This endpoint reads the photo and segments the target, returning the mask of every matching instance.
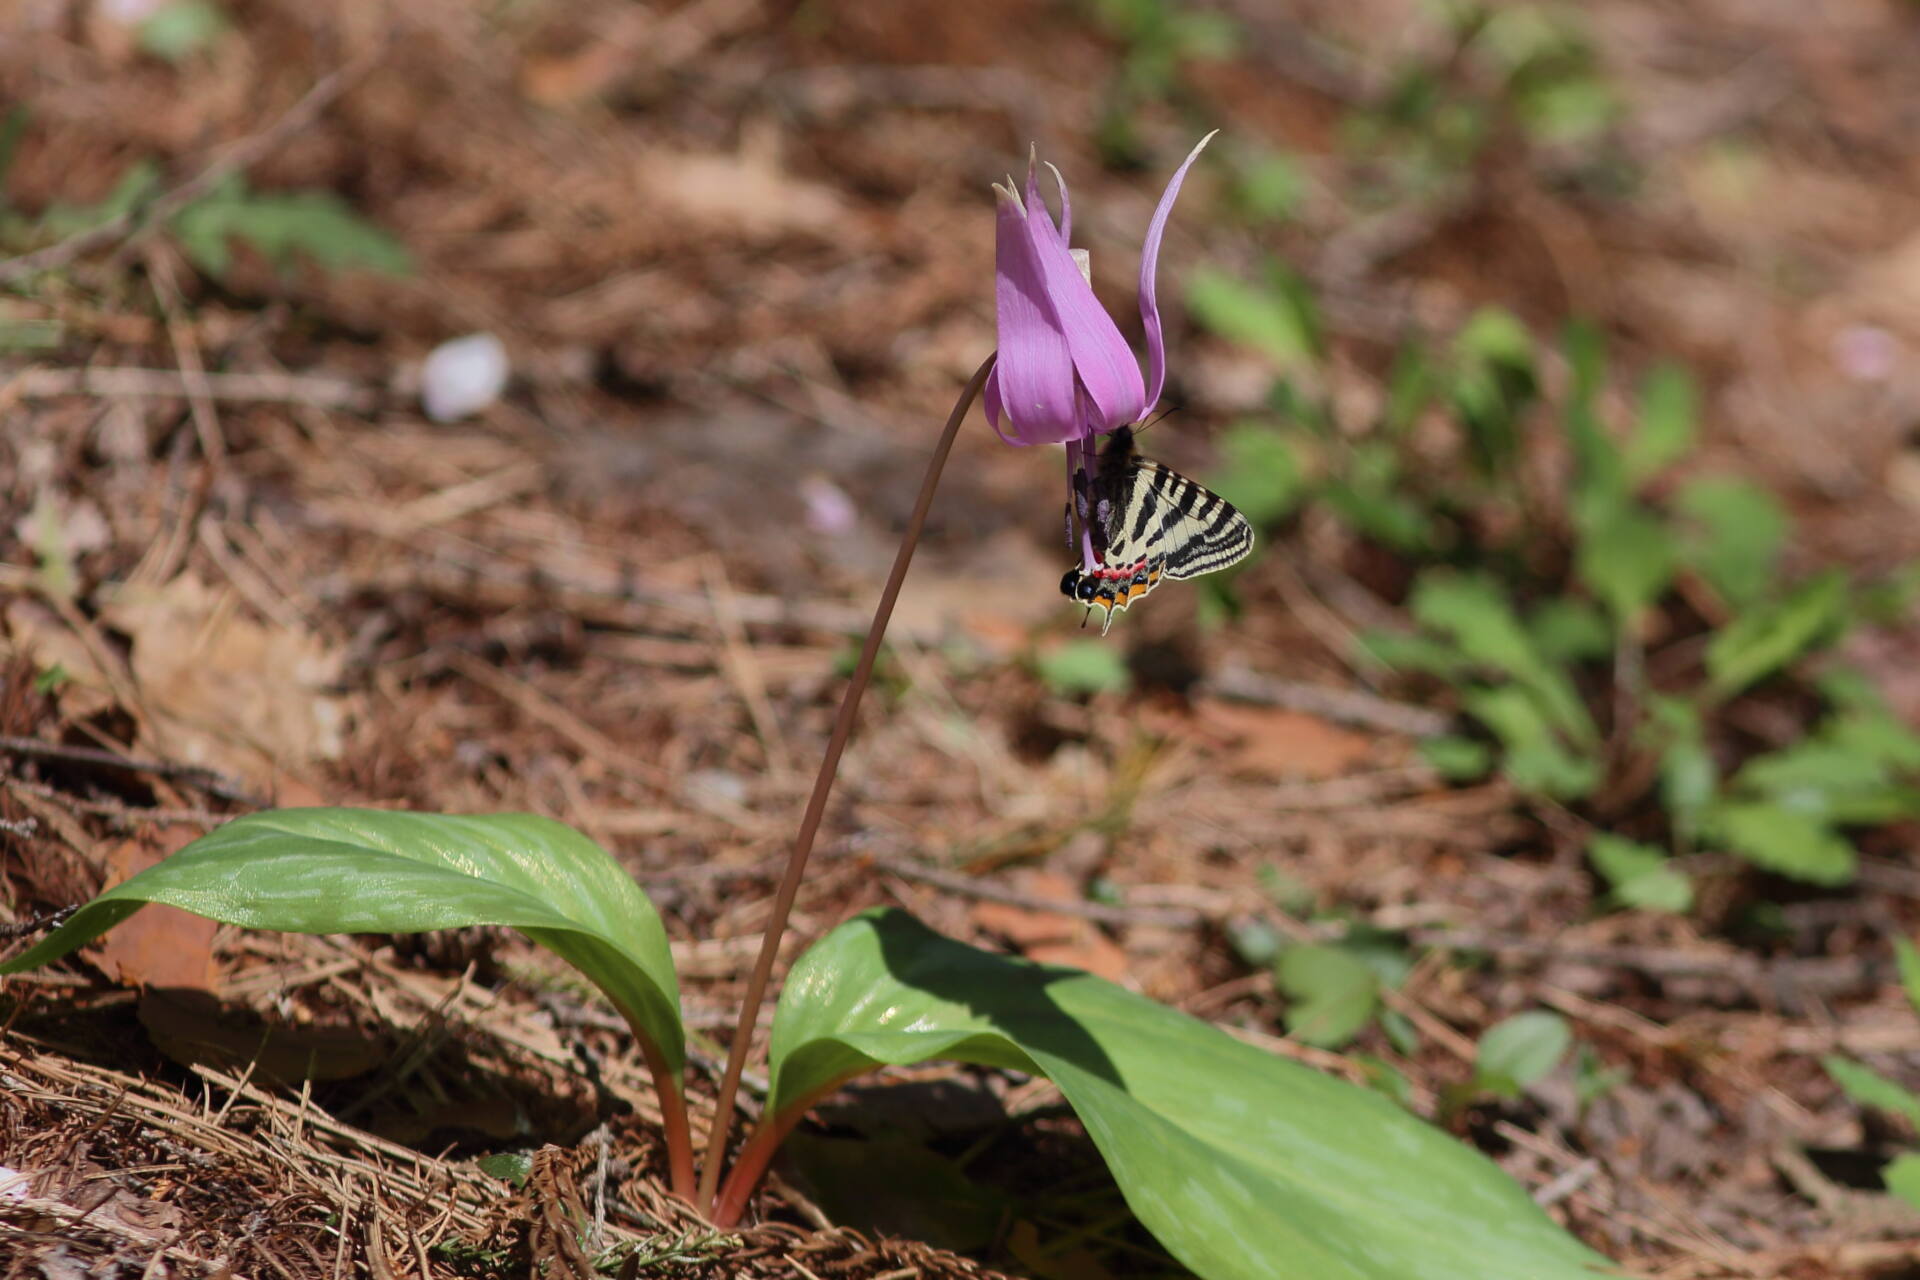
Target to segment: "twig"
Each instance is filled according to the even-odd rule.
[[[201,809],[145,808],[108,800],[90,800],[65,793],[54,787],[15,777],[0,776],[0,784],[9,790],[32,795],[73,812],[108,818],[118,829],[127,829],[140,822],[156,826],[195,825],[209,829],[225,824],[231,817]]]
[[[942,871],[903,860],[877,862],[878,868],[892,874],[948,892],[996,903],[1088,919],[1099,923],[1115,925],[1143,925],[1176,928],[1187,928],[1203,923],[1208,917],[1197,909],[1173,907],[1126,907],[1079,900],[1058,900],[1025,894],[992,882]]]
[[[0,924],[0,940],[9,941],[60,925],[78,909],[77,904],[65,907],[49,914],[26,921],[9,924]]]
[[[44,248],[0,261],[0,285],[9,285],[64,266],[86,254],[122,239],[129,240],[207,194],[228,176],[251,167],[311,123],[378,59],[384,48],[378,47],[325,75],[268,128],[224,146],[196,175],[143,205]]]
[[[150,248],[146,255],[147,273],[162,312],[183,384],[186,389],[192,418],[203,458],[217,469],[224,464],[227,448],[218,413],[207,385],[206,369],[191,327],[182,315],[182,300],[168,256],[163,250]]]
[[[212,401],[233,403],[262,402],[306,404],[319,408],[369,410],[376,403],[376,392],[351,380],[327,375],[273,373],[209,372],[198,380]],[[90,367],[82,368],[39,368],[24,370],[5,389],[28,400],[76,394],[103,397],[186,397],[189,393],[188,381],[180,371],[137,367]]]
[[[148,760],[129,757],[101,749],[55,744],[32,738],[0,736],[0,753],[108,767],[135,773],[144,773],[185,782],[218,797],[262,807],[266,802],[243,789],[239,783],[207,767],[176,762]]]
[[[776,892],[758,958],[742,998],[743,1006],[717,1097],[707,1153],[696,1204],[703,1214],[713,1211],[741,1073],[781,939],[832,788],[839,761],[854,726],[859,704],[871,677],[891,615],[927,517],[944,465],[963,420],[995,363],[990,355],[972,376],[951,413],[931,457],[893,565],[837,716],[786,870]],[[736,1167],[729,1182],[729,1195],[720,1216],[741,1209],[764,1163],[758,1168]]]
[[[1446,713],[1390,700],[1364,691],[1336,689],[1263,675],[1244,668],[1228,668],[1202,682],[1201,690],[1226,699],[1280,707],[1341,723],[1423,738],[1445,734],[1452,720]]]

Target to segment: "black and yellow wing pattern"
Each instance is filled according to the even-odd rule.
[[[1130,428],[1114,432],[1098,459],[1097,474],[1088,479],[1083,471],[1075,480],[1075,501],[1099,563],[1091,572],[1070,569],[1062,580],[1062,592],[1090,608],[1103,609],[1103,633],[1111,624],[1114,613],[1141,599],[1163,580],[1186,580],[1229,567],[1249,554],[1255,541],[1251,525],[1233,505],[1190,478],[1136,453]]]

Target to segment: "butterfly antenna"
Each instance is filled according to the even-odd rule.
[[[1170,406],[1162,411],[1149,422],[1139,424],[1134,429],[1136,435],[1140,434],[1165,421],[1176,413],[1180,411],[1180,406]]]

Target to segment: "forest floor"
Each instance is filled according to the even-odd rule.
[[[1766,484],[1795,517],[1787,567],[1884,575],[1920,555],[1920,212],[1920,11],[1896,3],[1596,2],[1580,14],[1619,113],[1586,150],[1504,136],[1383,209],[1364,194],[1379,173],[1342,149],[1410,64],[1464,77],[1413,0],[1222,5],[1243,40],[1160,68],[1092,6],[691,0],[683,5],[236,2],[160,57],[105,5],[28,0],[0,38],[3,245],[0,306],[0,929],[16,937],[230,816],[274,803],[543,812],[588,832],[635,874],[667,919],[697,1048],[689,1081],[698,1132],[789,840],[937,425],[994,340],[992,183],[1039,141],[1069,178],[1101,296],[1127,318],[1138,238],[1169,171],[1206,128],[1225,130],[1181,197],[1161,264],[1177,411],[1148,437],[1156,456],[1204,476],[1214,434],[1261,405],[1272,363],[1191,323],[1180,284],[1203,263],[1252,280],[1274,254],[1319,297],[1334,399],[1375,404],[1403,334],[1445,334],[1491,303],[1549,335],[1570,315],[1598,321],[1624,369],[1678,359],[1701,381],[1704,462]],[[1221,624],[1179,585],[1128,612],[1104,642],[1125,666],[1087,680],[1079,614],[1058,596],[1063,471],[1051,451],[1006,448],[976,415],[949,466],[794,915],[788,957],[858,909],[895,904],[972,943],[1091,969],[1319,1068],[1365,1080],[1362,1053],[1395,1068],[1411,1106],[1490,1154],[1574,1232],[1634,1274],[1663,1277],[1920,1277],[1920,1213],[1876,1189],[1902,1131],[1842,1095],[1819,1062],[1839,1052],[1920,1084],[1920,1030],[1887,943],[1920,927],[1911,825],[1874,830],[1852,883],[1816,890],[1701,854],[1690,913],[1614,909],[1582,857],[1588,817],[1500,780],[1450,784],[1416,748],[1458,711],[1446,689],[1355,668],[1353,634],[1404,615],[1406,578],[1325,520],[1283,523],[1232,588],[1238,613]],[[149,911],[70,962],[0,984],[0,1161],[35,1178],[31,1211],[0,1196],[0,1278],[229,1273],[240,1277],[485,1275],[579,1254],[571,1223],[592,1221],[594,1256],[647,1274],[1092,1277],[1178,1270],[1125,1212],[1057,1093],[945,1065],[888,1074],[965,1098],[899,1122],[944,1153],[971,1148],[967,1213],[931,1216],[910,1195],[841,1206],[792,1165],[762,1193],[751,1229],[714,1234],[665,1194],[646,1072],[619,1023],[524,938],[491,930],[387,939],[252,934]],[[1274,975],[1236,945],[1250,924],[1304,938],[1328,918],[1362,922],[1401,939],[1411,968],[1385,999],[1416,1036],[1371,1026],[1340,1051],[1290,1037]],[[1523,1096],[1453,1105],[1487,1026],[1537,1008],[1566,1018],[1578,1052]],[[419,409],[420,361],[444,338],[498,334],[515,371],[506,395],[475,418],[436,423]],[[1898,715],[1920,724],[1920,618],[1862,627],[1846,652]],[[184,225],[105,220],[144,164],[166,209],[209,208],[251,242],[212,262]],[[1285,220],[1246,217],[1229,174],[1256,148],[1293,155],[1301,189]],[[479,1171],[476,1155],[546,1146],[519,1192]],[[328,214],[246,201],[284,191],[333,192]],[[404,273],[314,261],[329,246],[375,264],[399,245]],[[1112,105],[1128,76],[1151,80],[1118,138]],[[853,1140],[843,1108],[814,1131],[820,1147]],[[1734,927],[1758,903],[1775,927]]]

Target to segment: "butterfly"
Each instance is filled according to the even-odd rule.
[[[1088,533],[1099,564],[1093,569],[1069,568],[1061,582],[1062,593],[1088,607],[1103,609],[1103,634],[1110,628],[1115,613],[1144,597],[1163,581],[1188,579],[1229,567],[1249,554],[1255,541],[1250,523],[1231,503],[1186,477],[1137,453],[1131,427],[1112,431],[1091,477],[1083,468],[1073,476],[1073,500],[1067,520],[1071,546],[1075,511]]]

